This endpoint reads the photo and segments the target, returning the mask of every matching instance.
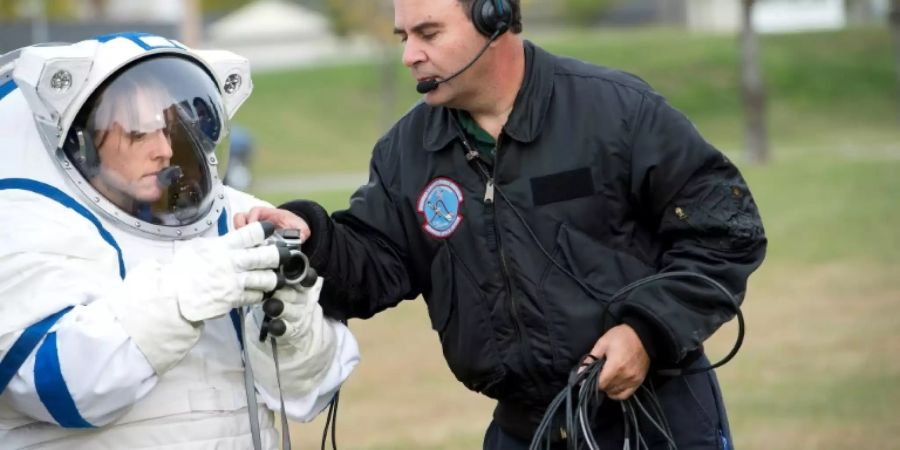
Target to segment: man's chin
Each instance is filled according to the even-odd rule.
[[[438,96],[433,92],[429,92],[423,96],[423,101],[429,106],[435,107],[438,106],[442,106],[443,102],[439,101]]]
[[[440,87],[436,90],[428,93],[423,96],[423,101],[428,105],[432,107],[438,107],[440,106],[453,108],[452,99],[448,97],[446,93],[440,91]]]

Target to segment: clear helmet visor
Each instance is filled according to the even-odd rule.
[[[171,56],[163,56],[144,60],[127,67],[99,89],[84,106],[76,119],[65,145],[66,154],[93,188],[121,210],[139,220],[153,224],[171,226],[189,225],[204,217],[212,206],[212,193],[220,179],[217,169],[224,171],[226,160],[217,156],[217,148],[227,153],[227,117],[220,94],[214,81],[200,66],[187,59]]]

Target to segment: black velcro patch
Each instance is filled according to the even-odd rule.
[[[532,195],[535,207],[542,205],[594,195],[594,186],[590,168],[580,168],[574,170],[533,178],[531,180]]]

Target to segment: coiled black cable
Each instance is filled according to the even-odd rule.
[[[573,369],[566,386],[551,402],[538,426],[528,450],[548,450],[553,448],[552,431],[553,424],[563,415],[565,425],[563,429],[566,446],[569,450],[579,450],[583,448],[590,450],[599,450],[600,447],[593,433],[591,424],[597,423],[595,414],[607,397],[597,387],[599,378],[605,359],[586,355],[585,360],[592,360]],[[649,449],[640,427],[640,418],[643,417],[665,439],[668,450],[673,450],[677,448],[673,438],[671,429],[655,393],[652,382],[649,388],[644,384],[630,398],[620,402],[624,426],[624,435],[623,449],[631,449],[633,444],[636,450]],[[577,401],[573,401],[573,397],[577,397]],[[645,400],[649,405],[644,405]]]

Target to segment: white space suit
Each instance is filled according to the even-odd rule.
[[[269,283],[260,271],[241,271],[237,287],[220,296],[221,284],[235,284],[233,273],[202,266],[220,264],[216,257],[198,258],[198,241],[214,249],[219,235],[229,237],[233,214],[264,203],[219,182],[228,120],[251,91],[248,61],[228,52],[191,50],[174,41],[143,34],[119,34],[62,46],[29,47],[0,59],[0,293],[0,448],[103,448],[252,448],[243,361],[246,355],[256,373],[256,388],[263,448],[278,448],[272,412],[280,407],[270,347],[257,341],[258,320],[244,312],[247,352],[238,336],[243,309],[210,309],[190,298],[238,299],[248,306],[261,300],[246,293]],[[282,390],[288,417],[309,421],[324,408],[358,361],[358,347],[345,326],[323,317],[317,304],[318,288],[293,293],[294,320],[287,336],[278,340]],[[180,168],[155,188],[146,176],[129,185],[114,177],[105,179],[97,154],[85,155],[84,148],[106,146],[114,130],[135,143],[160,130],[150,122],[157,121],[173,152],[152,175],[161,180],[170,167]],[[116,82],[141,67],[157,67],[145,72],[163,81],[171,103],[162,104],[153,116],[124,119],[116,106],[104,105],[99,92],[115,90]],[[124,203],[115,196],[134,188],[160,191],[149,200]],[[141,97],[151,83],[138,77],[131,106],[154,103]],[[264,260],[257,242],[239,252]],[[105,130],[97,124],[105,113],[116,119]],[[100,156],[107,166],[112,157]]]

